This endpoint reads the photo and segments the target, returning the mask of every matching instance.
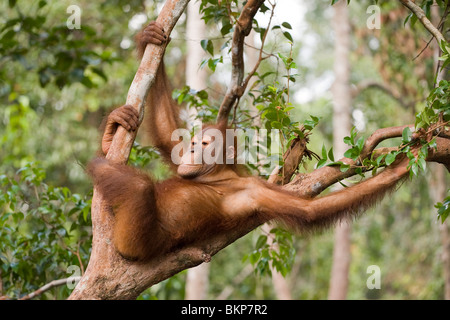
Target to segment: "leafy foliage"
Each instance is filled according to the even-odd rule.
[[[58,278],[67,278],[67,268],[72,265],[78,266],[82,271],[89,258],[91,245],[90,197],[72,193],[65,187],[52,187],[45,183],[45,171],[35,163],[29,163],[17,171],[16,177],[0,176],[0,208],[2,212],[0,219],[0,269],[3,281],[4,295],[13,298],[18,298],[24,293],[28,293],[45,284],[49,275]],[[64,297],[68,288],[62,288],[56,297]]]
[[[438,210],[438,219],[440,219],[442,223],[444,223],[450,213],[450,196],[449,196],[445,198],[442,203],[440,202],[435,205],[435,206]]]
[[[65,24],[59,24],[52,26],[48,26],[46,11],[48,11],[48,1],[39,1],[35,11],[29,10],[30,15],[24,15],[21,6],[15,1],[9,1],[9,8],[10,18],[15,14],[16,18],[11,18],[0,28],[0,53],[3,57],[3,64],[8,59],[14,62],[18,62],[29,72],[36,72],[41,86],[45,87],[52,81],[61,89],[65,86],[75,83],[81,83],[91,89],[94,85],[93,77],[98,76],[105,80],[107,78],[103,70],[104,63],[110,63],[115,60],[109,51],[100,52],[96,47],[106,41],[91,27],[85,24],[82,29],[69,30]],[[42,48],[37,58],[33,48],[38,45]]]
[[[295,256],[296,251],[293,245],[293,235],[286,231],[278,228],[272,228],[268,235],[263,234],[259,236],[256,242],[254,251],[249,254],[244,256],[243,261],[248,261],[254,266],[256,274],[263,275],[267,275],[271,276],[272,274],[271,267],[281,274],[285,277],[291,269]],[[269,237],[270,239],[270,243],[268,243]]]
[[[434,124],[440,121],[446,123],[450,122],[450,83],[445,80],[441,80],[439,84],[431,91],[427,99],[427,105],[425,109],[416,115],[416,129],[422,128],[427,129]]]

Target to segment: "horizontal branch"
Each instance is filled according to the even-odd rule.
[[[47,291],[55,287],[65,285],[69,282],[77,282],[82,278],[79,276],[77,277],[71,277],[63,279],[54,280],[43,286],[35,291],[20,298],[19,300],[28,300],[32,299],[37,296],[42,294]]]
[[[414,130],[414,125],[403,125],[405,126],[400,126],[384,128],[376,130],[366,141],[362,150],[361,155],[362,158],[367,158],[376,147],[383,141],[394,138],[402,136],[404,129],[408,127],[412,130]]]
[[[342,180],[350,177],[356,175],[356,169],[351,168],[344,172],[341,171],[339,166],[324,166],[308,174],[299,175],[291,182],[285,186],[286,189],[295,193],[299,196],[311,198],[318,195],[330,186]],[[402,136],[403,129],[406,127],[414,127],[411,125],[406,126],[392,127],[380,129],[376,131],[367,139],[360,156],[361,160],[369,157],[373,154],[378,156],[382,154],[387,154],[395,149],[385,148],[375,149],[381,142],[385,140]],[[437,148],[430,150],[426,160],[443,164],[448,169],[450,169],[450,139],[436,137],[436,142]],[[338,160],[351,166],[360,166],[358,162],[345,157]]]

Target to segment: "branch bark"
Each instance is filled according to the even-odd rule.
[[[442,34],[431,22],[426,16],[425,12],[417,5],[412,1],[410,0],[400,0],[401,3],[417,16],[417,17],[422,24],[437,40],[440,45],[441,41],[446,41],[444,36]]]
[[[155,80],[155,75],[164,54],[165,46],[159,46],[152,44],[148,44],[145,51],[140,64],[128,92],[126,104],[131,105],[139,112],[141,123],[144,116],[144,108],[147,95]],[[128,159],[137,131],[133,133],[126,130],[119,125],[106,158],[113,162],[120,163],[126,163]],[[167,0],[157,20],[163,27],[166,33],[170,34],[176,23],[188,4],[189,0]]]
[[[244,72],[244,59],[243,55],[244,51],[244,39],[250,32],[252,28],[252,22],[254,17],[258,10],[264,2],[264,0],[249,0],[245,5],[235,26],[232,42],[232,71],[231,80],[226,94],[221,104],[218,115],[217,120],[218,123],[223,122],[227,122],[229,114],[234,104],[243,94],[245,90],[245,86],[243,86]]]
[[[297,176],[291,182],[285,186],[286,189],[293,192],[302,197],[312,198],[318,195],[330,186],[337,182],[355,175],[355,169],[351,168],[343,173],[338,166],[326,166],[315,170],[311,173]],[[406,127],[414,128],[413,124],[403,126],[384,128],[376,130],[366,141],[359,159],[369,158],[373,151],[376,156],[389,153],[393,149],[387,148],[375,149],[382,141],[393,138],[402,136],[403,129]],[[450,139],[438,137],[436,139],[437,148],[430,150],[426,160],[432,162],[437,162],[443,164],[450,172]],[[345,157],[337,160],[352,166],[360,165],[355,161]]]

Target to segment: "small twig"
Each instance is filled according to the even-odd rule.
[[[241,97],[238,97],[235,103],[234,108],[233,115],[232,124],[234,125],[236,124],[235,120],[236,122],[237,109],[239,104],[240,98]]]
[[[428,48],[432,41],[433,41],[434,37],[432,37],[427,43],[423,49],[411,60],[414,61]]]
[[[32,293],[28,294],[18,300],[29,300],[55,287],[56,287],[67,284],[68,281],[78,281],[82,278],[80,276],[78,277],[71,277],[63,279],[55,280],[54,280],[38,289]]]
[[[247,264],[241,271],[238,275],[235,276],[232,282],[232,284],[226,286],[222,291],[216,298],[216,300],[224,300],[228,298],[231,294],[236,286],[242,282],[253,272],[253,268],[251,264]]]
[[[262,47],[259,48],[253,45],[249,44],[246,42],[244,42],[245,46],[246,46],[255,50],[261,51],[265,56],[266,57],[262,57],[263,60],[268,58],[271,57],[278,58],[275,54],[264,51]]]
[[[234,121],[234,124],[239,124],[249,121],[253,120],[260,117],[264,111],[261,111],[259,112],[255,115],[251,117],[245,118],[244,120],[238,121]]]
[[[242,84],[242,87],[246,88],[250,80],[254,75],[258,69],[262,61],[268,58],[268,54],[266,57],[262,57],[263,51],[263,50],[267,36],[273,18],[276,5],[276,3],[272,4],[272,8],[271,15],[269,19],[268,25],[261,41],[261,47],[259,50],[259,55],[258,60],[256,64],[252,70],[249,73],[245,79]]]
[[[77,256],[81,271],[81,275],[85,274],[84,273],[84,266],[81,258],[80,251],[80,247],[81,243],[79,240],[77,247],[77,251],[75,253],[76,257]]]
[[[448,15],[450,12],[450,2],[448,2],[445,9],[444,13],[441,19],[438,24],[437,29],[442,33],[444,25]],[[426,45],[413,60],[414,61],[428,48],[434,38],[433,36],[427,43]]]
[[[445,133],[447,132],[437,132],[437,129],[447,126],[450,122],[450,121],[447,121],[445,122],[437,124],[439,125],[433,126],[428,130],[427,130],[425,134],[427,135],[433,132],[436,132],[438,137],[439,136],[440,136],[444,138],[449,138],[449,136]]]

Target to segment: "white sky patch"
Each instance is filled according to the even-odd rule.
[[[146,14],[144,13],[138,13],[131,18],[128,25],[131,30],[136,30],[134,31],[141,30],[144,24],[145,23],[146,23],[148,19]]]
[[[295,40],[301,39],[302,46],[298,57],[293,59],[304,62],[309,61],[313,63],[315,48],[320,41],[315,34],[308,33],[308,25],[305,18],[308,9],[302,1],[294,0],[279,0],[276,2],[275,13],[271,25],[280,25],[284,22],[288,22],[292,26],[292,30],[284,29],[290,33],[294,40],[294,46],[296,45]],[[299,88],[294,89],[293,96],[295,101],[302,104],[307,103],[325,94],[329,91],[334,79],[333,71],[323,73],[321,77],[316,79],[312,82]],[[255,17],[257,19],[260,26],[266,27],[269,21],[270,15],[269,11],[264,14],[259,12]],[[258,35],[255,43],[260,43]],[[271,9],[269,4],[266,5]]]
[[[280,0],[276,2],[275,12],[274,16],[272,20],[272,25],[280,25],[284,22],[288,22],[292,27],[292,36],[302,33],[306,31],[307,25],[304,21],[304,16],[306,13],[306,9],[304,5],[301,1],[295,0]],[[255,17],[258,21],[260,25],[267,26],[270,17],[270,13],[268,10],[264,15],[259,11]],[[267,2],[267,6],[271,9],[271,7]]]

